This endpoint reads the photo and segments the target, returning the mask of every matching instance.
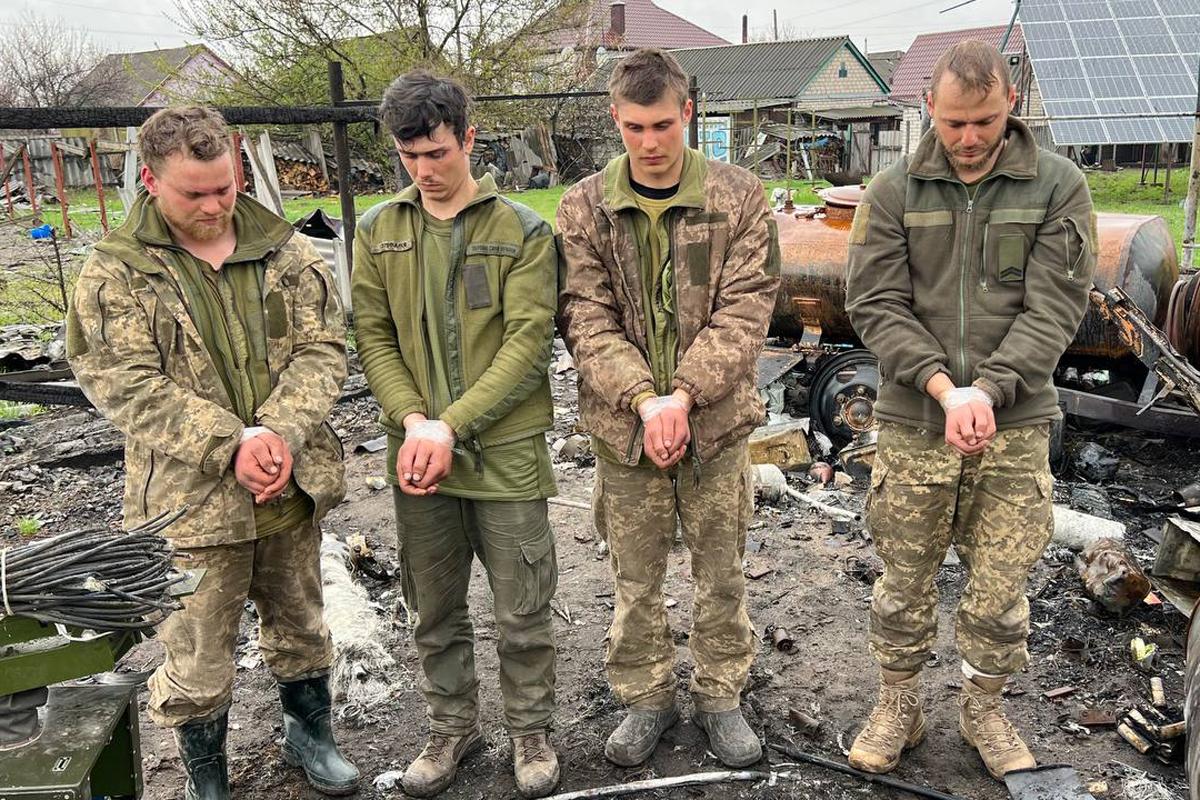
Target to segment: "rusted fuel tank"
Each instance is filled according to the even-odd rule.
[[[794,212],[777,212],[782,261],[781,284],[774,311],[771,334],[799,339],[804,332],[827,343],[849,342],[856,339],[844,307],[849,233],[855,209],[862,196],[862,187],[840,187],[822,192],[827,205],[820,209],[798,207]],[[1171,290],[1180,275],[1175,247],[1166,222],[1160,217],[1103,213],[1098,215],[1099,251],[1095,283],[1102,291],[1118,286],[1127,292],[1141,310],[1160,327],[1164,323]],[[1094,307],[1090,307],[1070,349],[1068,355],[1119,358],[1129,353],[1110,325],[1105,324]]]

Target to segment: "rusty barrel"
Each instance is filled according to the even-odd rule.
[[[818,211],[811,208],[777,212],[782,262],[781,283],[770,330],[773,335],[799,338],[803,332],[822,336],[826,342],[845,342],[856,338],[844,307],[849,233],[861,189],[857,187],[840,187],[825,194],[827,205]],[[1168,226],[1161,217],[1098,213],[1099,249],[1095,282],[1102,291],[1117,286],[1125,290],[1144,313],[1161,327],[1165,320],[1171,289],[1180,275],[1176,252]],[[1112,327],[1106,324],[1095,309],[1090,307],[1068,352],[1074,355],[1118,358],[1129,353]]]

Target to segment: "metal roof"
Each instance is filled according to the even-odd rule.
[[[886,87],[865,58],[861,57],[847,36],[803,40],[762,42],[725,46],[672,50],[686,75],[696,75],[699,91],[709,99],[716,101],[755,98],[795,98],[802,95],[805,87],[839,50],[846,48]]]
[[[999,47],[1008,25],[991,26],[939,32],[920,35],[914,40],[893,71],[890,81],[892,99],[912,101],[922,98],[928,88],[933,66],[939,57],[955,44],[968,40],[979,40]],[[1008,54],[1021,54],[1025,46],[1021,25],[1017,23],[1014,27],[1004,52]]]
[[[815,116],[819,119],[823,119],[842,122],[900,117],[903,113],[900,109],[893,106],[859,106],[857,107],[828,109],[815,111]]]
[[[1055,145],[1127,144],[1192,141],[1193,134],[1192,113],[1196,104],[1198,63],[1200,59],[1200,0],[1116,0],[1104,2],[1074,0],[1026,0],[1020,11],[1031,61],[1040,88]],[[1180,113],[1179,117],[1150,117],[1158,113]],[[1089,117],[1095,118],[1054,121],[1056,117]]]
[[[624,33],[618,36],[610,29],[612,0],[592,0],[574,12],[575,18],[544,36],[550,50],[559,50],[565,47],[595,48],[601,45],[609,50],[627,51],[647,47],[656,47],[665,49],[729,44],[726,40],[677,15],[662,8],[650,0],[624,0]]]
[[[88,96],[89,105],[138,106],[167,79],[179,73],[192,58],[204,52],[220,62],[219,58],[203,44],[193,44],[174,48],[128,53],[114,53],[107,55],[80,80],[76,93]],[[103,96],[91,97],[92,90]]]

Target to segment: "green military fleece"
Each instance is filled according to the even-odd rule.
[[[472,497],[470,472],[476,484],[487,482],[489,455],[507,463],[517,443],[539,437],[554,424],[548,376],[557,288],[557,253],[552,230],[535,212],[498,194],[492,176],[483,176],[476,197],[454,218],[451,232],[441,338],[451,402],[441,411],[431,407],[436,377],[428,350],[425,270],[420,267],[424,223],[418,187],[412,185],[394,199],[370,209],[360,222],[355,242],[353,293],[359,354],[368,382],[381,407],[380,422],[388,433],[393,456],[404,436],[403,419],[414,411],[446,422],[472,456],[472,469],[460,470],[457,457],[451,484],[443,483],[440,491]],[[535,480],[531,495],[507,499],[532,499],[553,494],[552,479]],[[496,463],[497,472],[509,465]]]
[[[937,402],[924,391],[928,380],[939,371],[948,375],[956,386],[974,385],[992,396],[998,428],[1005,429],[1048,421],[1060,416],[1052,374],[1059,359],[1073,338],[1086,309],[1097,249],[1095,218],[1085,177],[1071,161],[1038,148],[1026,125],[1010,117],[1004,148],[991,172],[975,185],[974,198],[949,164],[933,130],[924,137],[914,155],[890,168],[870,182],[851,229],[847,309],[856,332],[880,360],[881,378],[875,413],[880,419],[920,427],[942,427],[945,415]]]
[[[67,318],[67,355],[78,382],[92,403],[126,435],[124,517],[126,527],[134,527],[159,514],[187,506],[187,512],[165,532],[179,548],[191,548],[233,544],[258,539],[253,496],[238,483],[231,463],[246,424],[192,315],[190,301],[173,254],[164,245],[147,243],[135,236],[153,205],[145,194],[131,208],[128,221],[98,243],[80,273]],[[278,219],[246,194],[237,196],[238,238],[265,236],[271,243],[262,253],[262,303],[270,394],[254,410],[254,422],[274,430],[286,441],[294,457],[293,477],[314,504],[312,519],[315,524],[345,495],[341,443],[326,420],[346,376],[345,328],[338,296],[325,262],[305,236],[276,236]]]

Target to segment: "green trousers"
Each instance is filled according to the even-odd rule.
[[[1053,534],[1052,480],[1048,459],[1049,430],[1046,424],[1003,430],[982,454],[965,458],[944,442],[944,432],[884,423],[879,428],[878,446],[868,503],[868,527],[886,569],[874,586],[871,613],[870,650],[884,668],[907,672],[920,670],[936,638],[938,593],[934,581],[949,546],[953,542],[967,572],[967,582],[958,607],[956,637],[960,656],[979,671],[993,675],[1011,675],[1028,662],[1029,607],[1025,594],[1029,570],[1040,557]]]
[[[477,556],[486,570],[493,596],[505,720],[511,737],[549,729],[555,704],[555,651],[550,603],[557,585],[556,553],[545,500],[521,501],[481,501],[438,495],[412,498],[393,487],[405,600],[417,616],[414,637],[424,676],[423,685],[431,734],[461,735],[478,725],[478,682],[475,669],[473,629],[467,599],[473,560]]]
[[[618,701],[632,708],[661,710],[673,704],[675,696],[675,646],[668,622],[663,589],[669,554],[679,526],[690,554],[694,586],[693,621],[688,643],[695,663],[690,688],[697,709],[714,712],[736,709],[756,650],[754,631],[747,613],[742,565],[747,527],[754,509],[746,440],[741,440],[701,465],[698,484],[692,459],[686,458],[667,471],[642,467],[628,467],[598,458],[594,496],[595,527],[608,544],[615,586],[616,609],[610,630],[606,663],[610,682]]]
[[[182,599],[183,609],[173,612],[158,629],[157,636],[166,648],[166,659],[149,680],[148,714],[159,725],[176,726],[220,712],[230,704],[235,673],[234,654],[246,599],[253,600],[260,620],[258,647],[267,666],[278,680],[287,681],[308,677],[329,669],[333,658],[332,641],[324,621],[320,561],[320,531],[309,521],[301,525],[251,541],[229,545],[197,548],[178,554],[177,564],[185,569],[205,569],[205,573],[195,593]]]

